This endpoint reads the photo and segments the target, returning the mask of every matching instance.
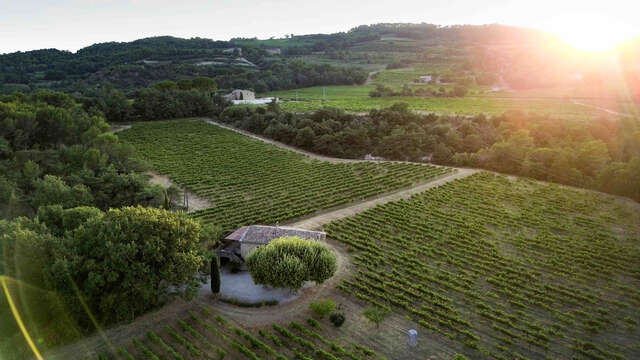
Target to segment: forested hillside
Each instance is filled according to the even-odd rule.
[[[216,77],[221,88],[250,88],[260,92],[309,86],[339,84],[357,84],[365,81],[367,75],[359,69],[317,64],[308,64],[270,55],[262,48],[255,46],[237,45],[233,42],[217,41],[199,38],[183,39],[165,36],[138,40],[128,43],[100,43],[81,49],[75,53],[53,49],[48,49],[0,55],[0,92],[10,92],[16,90],[27,92],[42,88],[79,92],[88,95],[100,94],[101,89],[112,87],[129,94],[138,89],[163,80],[176,80],[199,76]]]

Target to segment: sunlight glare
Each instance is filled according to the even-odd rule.
[[[579,50],[593,52],[604,52],[613,50],[620,43],[634,36],[634,32],[621,24],[599,16],[589,15],[577,15],[553,19],[553,23],[548,26],[548,30],[555,34],[563,41]]]

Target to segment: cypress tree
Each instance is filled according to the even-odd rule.
[[[217,255],[214,255],[211,260],[211,290],[213,294],[216,294],[220,292],[221,279],[219,259]]]

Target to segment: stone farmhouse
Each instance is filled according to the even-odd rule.
[[[249,90],[235,89],[237,90],[234,90],[230,93],[224,96],[225,99],[233,101],[236,100],[254,100],[255,98],[255,93]]]
[[[294,236],[309,240],[324,240],[326,236],[325,232],[307,230],[289,227],[259,225],[243,226],[236,230],[224,238],[223,245],[216,251],[223,264],[229,261],[238,261],[243,262],[251,251],[260,246],[265,245],[277,238]]]

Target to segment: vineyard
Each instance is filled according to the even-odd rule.
[[[202,307],[195,311],[190,311],[187,319],[179,320],[173,325],[167,325],[160,329],[147,331],[144,337],[134,339],[128,344],[110,349],[91,359],[95,360],[118,359],[130,360],[135,359],[157,360],[162,359],[182,360],[187,359],[247,359],[251,360],[270,359],[282,360],[291,359],[310,360],[314,359],[329,360],[384,360],[386,359],[365,346],[351,342],[339,342],[322,334],[322,328],[330,326],[311,319],[304,325],[294,322],[284,325],[274,324],[270,327],[261,329],[254,333],[237,326],[221,316],[213,314],[206,308]]]
[[[324,92],[325,100],[323,101],[323,87],[314,87],[295,90],[277,91],[264,94],[264,96],[275,96],[286,100],[281,103],[282,108],[289,111],[304,112],[311,112],[326,106],[340,108],[352,112],[366,112],[370,110],[384,108],[398,102],[408,103],[411,110],[449,114],[455,114],[472,115],[482,113],[490,115],[498,115],[511,110],[516,110],[529,113],[548,114],[563,118],[586,118],[600,115],[601,111],[576,104],[562,98],[546,98],[522,97],[507,94],[486,94],[472,95],[460,98],[450,97],[433,97],[399,96],[371,98],[368,93],[376,86],[326,86]],[[399,87],[392,86],[396,91]]]
[[[635,206],[601,194],[569,189],[556,185],[546,185],[523,179],[515,180],[487,173],[480,173],[418,194],[407,200],[388,203],[326,226],[328,236],[347,244],[354,254],[355,271],[351,278],[343,281],[339,288],[365,304],[404,314],[415,322],[427,338],[472,358],[523,359],[637,359],[640,352],[640,213]]]
[[[134,146],[138,154],[147,159],[158,172],[169,175],[176,183],[211,201],[213,207],[193,213],[195,217],[221,226],[225,229],[232,229],[246,224],[261,223],[275,223],[312,213],[318,210],[356,201],[423,182],[450,173],[449,169],[420,164],[359,162],[335,163],[311,159],[301,154],[281,149],[251,138],[195,120],[176,120],[135,125],[132,129],[118,134],[122,139]]]

